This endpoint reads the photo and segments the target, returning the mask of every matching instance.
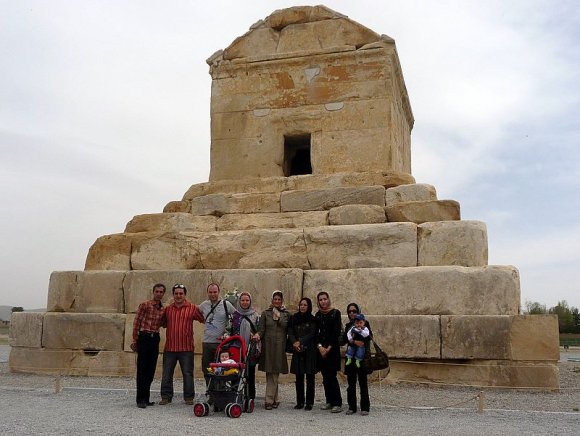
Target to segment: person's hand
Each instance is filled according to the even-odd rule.
[[[325,358],[328,352],[328,348],[322,347],[320,347],[319,350],[320,353],[322,358]]]
[[[260,341],[260,337],[259,333],[257,333],[252,336],[251,337],[252,340],[257,342]]]
[[[131,343],[130,347],[133,352],[136,352],[137,350],[137,344],[138,343],[135,342]]]
[[[299,341],[295,341],[293,344],[293,348],[298,352],[300,351],[301,346]]]

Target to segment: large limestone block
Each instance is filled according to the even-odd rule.
[[[110,270],[123,271],[131,269],[131,254],[132,246],[143,239],[147,239],[163,233],[160,232],[148,232],[144,233],[127,233],[108,235],[98,238],[90,248],[85,263],[85,270]]]
[[[11,317],[10,324],[10,345],[13,347],[19,347],[40,348],[41,346],[44,312],[14,312]]]
[[[510,317],[511,321],[510,337],[509,340],[511,349],[510,352],[511,359],[516,360],[525,360],[529,361],[538,360],[547,360],[558,361],[560,357],[559,340],[558,319],[557,315],[521,315]]]
[[[131,258],[131,269],[136,270],[146,270],[157,269],[161,270],[176,269],[189,269],[202,268],[196,239],[185,235],[181,232],[168,232],[163,234],[153,233],[143,233],[144,236],[135,242],[132,247]]]
[[[183,270],[161,271],[134,271],[128,272],[125,282],[126,312],[135,312],[141,302],[151,298],[152,286],[156,283],[164,283],[168,289],[163,301],[167,304],[171,299],[171,287],[177,283],[184,284],[188,290],[187,298],[194,303],[198,304],[207,299],[207,285],[213,282],[219,283],[223,293],[236,289],[250,292],[253,299],[253,304],[257,309],[264,310],[269,306],[273,290],[282,290],[285,296],[285,304],[289,309],[296,310],[298,302],[302,295],[303,270],[299,269],[224,269],[220,270]]]
[[[239,194],[211,194],[200,197],[196,197],[191,200],[191,213],[194,215],[212,215],[221,216],[225,214],[244,213],[267,213],[280,212],[280,195],[276,193],[241,193]]]
[[[123,282],[125,273],[120,271],[68,271],[66,272],[56,272],[52,273],[49,286],[48,305],[46,309],[50,312],[108,313],[124,313]]]
[[[557,361],[559,357],[559,341],[556,316],[528,315],[530,316],[442,316],[441,322],[442,328],[442,359],[491,359]]]
[[[384,172],[372,172],[347,172],[332,174],[310,175],[302,175],[289,177],[290,190],[309,190],[326,188],[376,186],[382,186],[386,188],[407,183],[414,183],[414,177],[407,173],[394,171]]]
[[[488,252],[487,229],[485,223],[478,221],[441,221],[425,223],[418,226],[418,266],[456,265],[465,266],[485,266],[488,262]]]
[[[189,213],[159,213],[157,214],[147,214],[135,216],[127,225],[125,229],[125,233],[132,233],[156,231],[182,231],[186,230],[193,231],[216,231],[216,217],[210,216],[195,216]]]
[[[135,372],[135,354],[121,351],[95,351],[85,352],[81,350],[52,350],[44,348],[12,348],[9,359],[9,367],[12,372],[19,372],[41,374],[58,374],[68,376],[133,376]]]
[[[555,390],[559,389],[559,370],[556,362],[513,362],[502,360],[484,360],[440,362],[417,362],[392,360],[390,373],[387,380],[392,383],[401,382],[428,383],[473,386],[478,387],[482,386],[497,387],[516,387]]]
[[[42,346],[46,348],[58,349],[89,350],[100,350],[119,351],[123,349],[123,339],[126,314],[96,314],[74,313],[45,313],[42,337]]]
[[[314,299],[319,291],[324,290],[329,292],[334,306],[344,312],[348,303],[353,301],[362,303],[367,314],[378,315],[432,315],[441,314],[464,315],[517,315],[519,310],[520,296],[519,276],[517,268],[506,266],[469,267],[449,266],[434,267],[380,268],[354,269],[335,271],[310,270],[304,272],[303,295]]]
[[[391,267],[398,266],[412,267],[417,265],[417,239],[416,226],[411,223],[387,223],[387,224],[340,226],[309,228],[304,229],[304,235],[310,268],[323,270],[332,269],[365,268]]]
[[[460,220],[460,207],[459,203],[453,200],[434,200],[430,201],[418,201],[402,202],[385,208],[388,222],[412,222],[419,224],[426,222],[441,221]]]
[[[330,225],[346,225],[365,224],[384,223],[386,219],[384,208],[378,205],[360,205],[346,205],[337,207],[330,209],[328,219]]]
[[[126,270],[130,269],[131,236],[123,234],[115,234],[113,235],[106,235],[98,238],[90,248],[86,259],[85,266],[85,270]]]
[[[255,229],[257,230],[235,231],[201,234],[197,239],[201,263],[205,269],[231,269],[238,268],[243,269],[266,268],[297,268],[308,269],[309,265],[304,237],[302,229]]]
[[[50,275],[47,303],[47,312],[72,312],[76,311],[75,306],[76,298],[78,287],[78,271],[55,271]]]
[[[219,193],[225,194],[242,193],[273,193],[291,190],[307,190],[327,188],[367,186],[379,185],[387,188],[404,184],[413,184],[415,180],[412,175],[404,172],[388,171],[390,172],[353,172],[330,174],[318,174],[300,175],[288,177],[279,177],[216,180],[209,182],[192,185],[183,196],[183,203],[187,204],[188,208],[183,210],[164,210],[164,212],[189,212],[189,200],[202,196]]]
[[[509,348],[510,316],[449,316],[443,315],[441,319],[442,329],[442,359],[509,359]]]
[[[326,210],[331,208],[348,204],[369,204],[384,205],[384,195],[385,189],[381,186],[368,186],[357,188],[334,188],[314,190],[302,190],[283,192],[281,195],[281,209],[284,212],[301,211]]]
[[[162,236],[139,241],[134,245],[131,262],[133,270],[141,269],[145,270],[156,269],[224,269],[281,268],[308,268],[308,262],[302,229],[257,229],[253,230],[218,232],[191,232],[167,233]]]
[[[313,212],[262,213],[256,214],[228,214],[219,218],[217,222],[217,230],[221,231],[236,230],[243,230],[265,228],[298,228],[324,226],[328,224],[328,218],[329,212],[325,211],[315,211]],[[384,211],[381,209],[384,216]]]
[[[42,374],[54,374],[84,376],[88,375],[87,356],[84,355],[83,351],[73,350],[51,350],[44,348],[35,348],[13,347],[10,352],[9,361],[10,372],[16,372]]]
[[[185,199],[181,200],[171,201],[163,208],[163,213],[189,213],[190,211],[191,206],[190,202]]]
[[[381,348],[392,358],[419,358],[440,359],[440,330],[439,315],[364,315],[370,324],[373,335]],[[365,303],[362,303],[361,311],[365,312]],[[348,320],[343,315],[343,325]],[[372,344],[370,348],[374,351]]]
[[[402,202],[417,201],[426,201],[437,200],[436,190],[434,186],[427,184],[407,184],[389,188],[386,191],[386,206],[391,206]]]

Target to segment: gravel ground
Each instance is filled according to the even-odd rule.
[[[580,362],[560,362],[561,392],[545,392],[518,390],[485,390],[485,413],[477,413],[479,389],[471,388],[375,383],[370,386],[371,400],[371,412],[369,416],[334,414],[316,409],[311,412],[293,410],[294,385],[281,385],[282,404],[278,410],[266,411],[262,408],[264,385],[259,383],[257,407],[253,414],[243,414],[240,419],[231,419],[220,413],[199,419],[193,415],[191,408],[182,402],[177,393],[173,404],[137,409],[134,402],[134,379],[125,377],[61,377],[62,392],[55,394],[55,377],[9,373],[3,345],[0,352],[0,434],[73,434],[81,433],[114,434],[140,434],[144,425],[150,431],[166,434],[180,434],[189,430],[205,434],[223,433],[238,434],[249,432],[258,435],[279,432],[286,434],[323,433],[356,430],[364,434],[411,434],[422,433],[454,435],[474,434],[497,435],[520,431],[526,434],[580,434]],[[317,384],[316,407],[323,403],[322,387]],[[159,380],[155,380],[152,401],[158,401]],[[201,392],[203,380],[196,380],[196,388]]]

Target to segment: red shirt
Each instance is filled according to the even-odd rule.
[[[165,309],[164,307],[160,307],[160,303],[153,300],[149,300],[140,304],[134,320],[133,331],[132,336],[133,342],[137,342],[139,331],[155,332],[159,332],[159,330]]]
[[[186,300],[182,306],[178,307],[173,303],[165,309],[166,340],[165,347],[165,351],[171,352],[194,351],[193,332],[193,321],[196,320],[202,323],[204,322],[204,316],[197,306]]]

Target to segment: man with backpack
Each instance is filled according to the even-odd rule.
[[[205,319],[205,325],[202,343],[203,354],[202,355],[202,367],[207,387],[210,379],[208,372],[209,364],[215,361],[215,353],[226,332],[226,328],[235,310],[234,306],[228,301],[220,299],[220,290],[219,285],[215,283],[211,283],[207,288],[208,299],[201,303],[199,307]]]

